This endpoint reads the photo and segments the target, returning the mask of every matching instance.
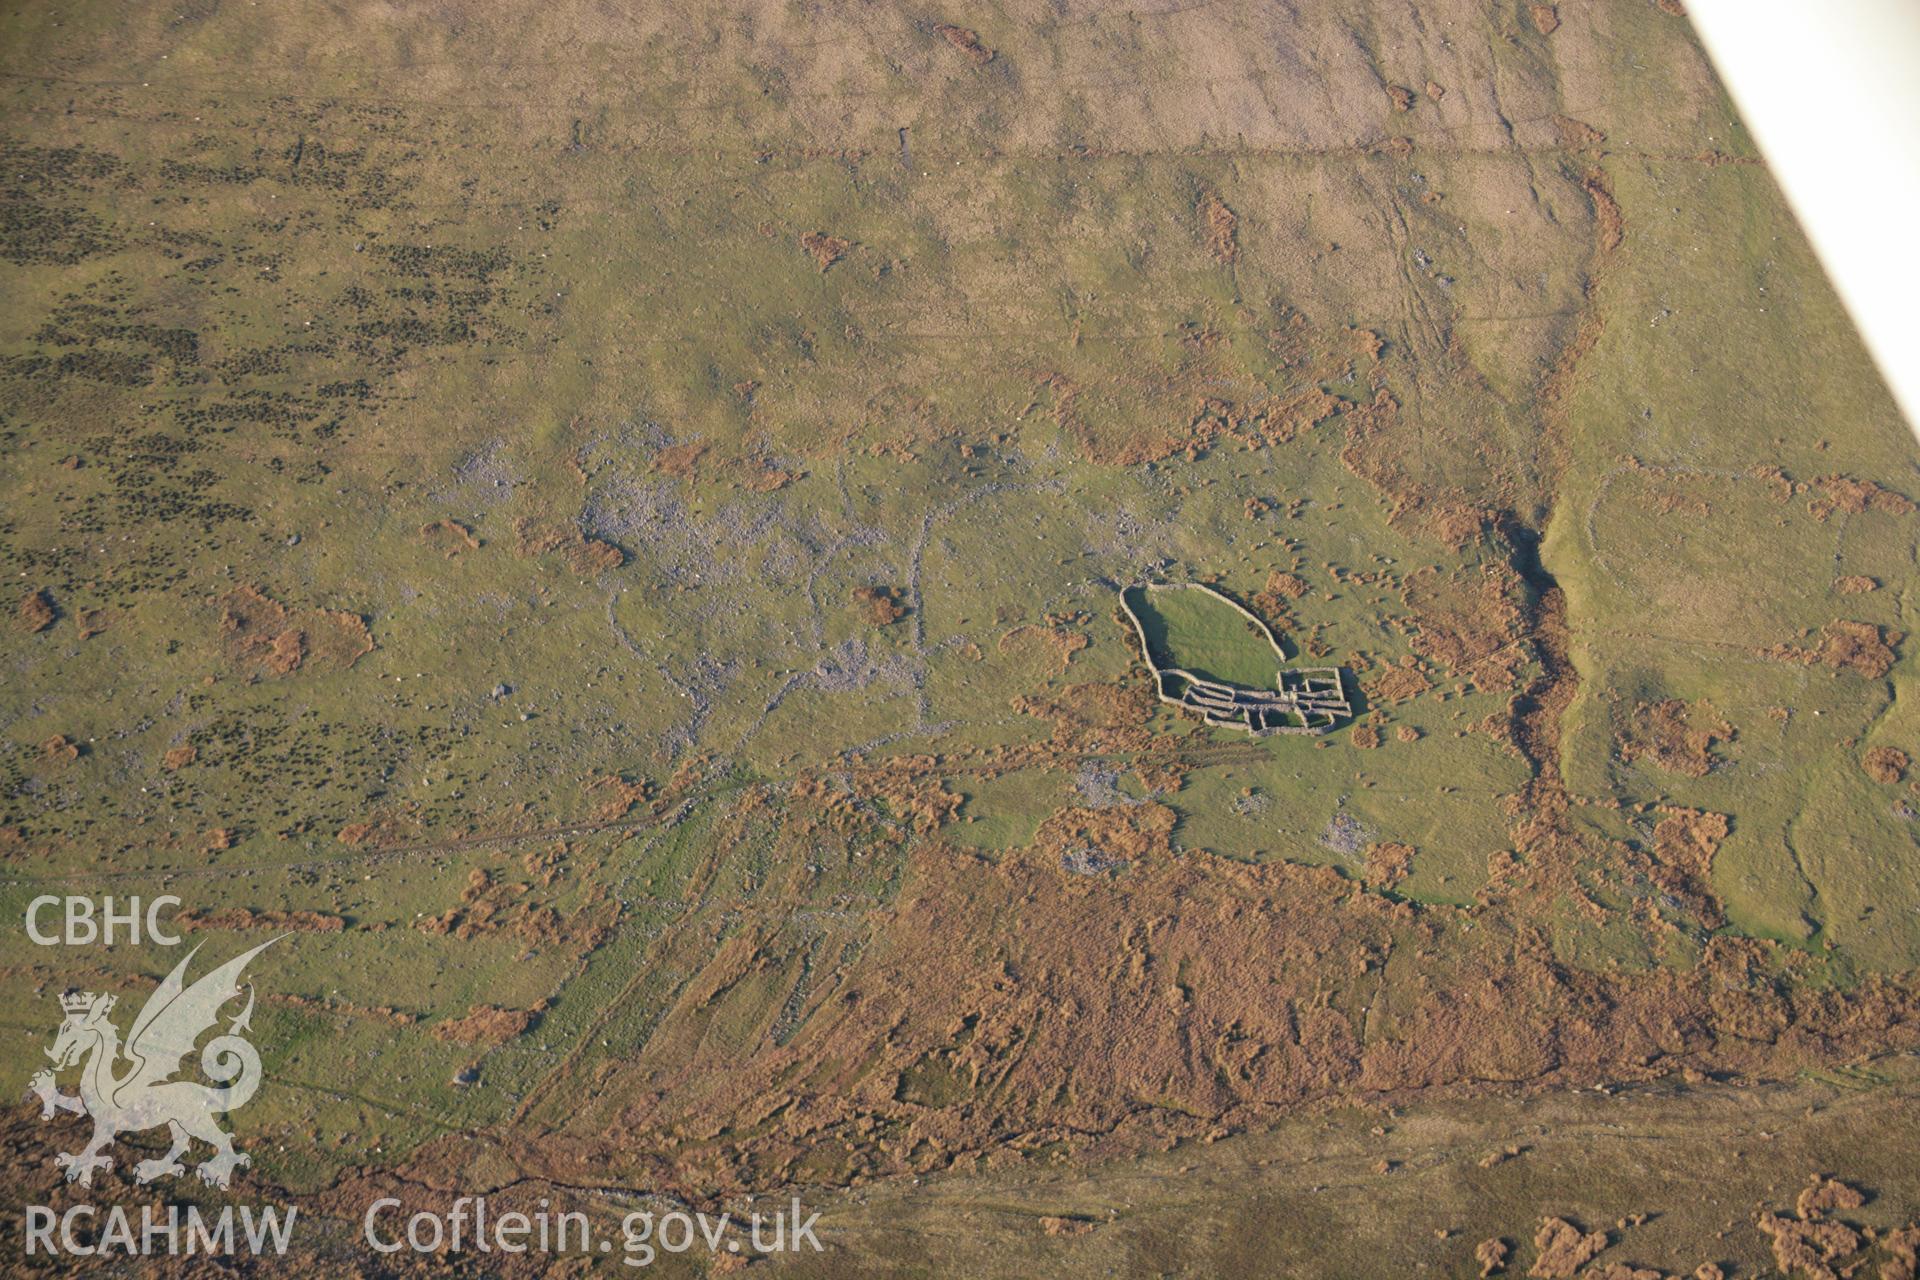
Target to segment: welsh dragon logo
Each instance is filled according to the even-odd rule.
[[[215,1148],[212,1157],[196,1167],[201,1181],[225,1189],[235,1169],[251,1163],[214,1120],[216,1115],[236,1110],[254,1096],[261,1079],[260,1055],[240,1033],[248,1030],[254,1001],[250,983],[245,1006],[223,1033],[208,1041],[200,1055],[200,1069],[216,1086],[192,1080],[171,1080],[202,1034],[218,1022],[221,1007],[240,994],[239,979],[247,964],[278,937],[236,957],[188,986],[184,977],[198,946],[174,968],[141,1010],[122,1045],[118,1028],[108,1019],[117,999],[110,994],[70,993],[60,997],[64,1018],[49,1054],[55,1067],[36,1073],[30,1088],[41,1100],[43,1121],[61,1110],[87,1115],[94,1123],[92,1138],[80,1153],[56,1156],[69,1181],[90,1186],[94,1170],[111,1170],[114,1160],[102,1153],[119,1134],[167,1126],[172,1146],[161,1158],[140,1161],[134,1171],[139,1184],[186,1172],[180,1160],[194,1138]],[[59,1093],[55,1074],[81,1063],[78,1096]]]

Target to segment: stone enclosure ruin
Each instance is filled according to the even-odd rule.
[[[1262,620],[1225,594],[1198,583],[1154,583],[1125,588],[1121,593],[1122,608],[1132,624],[1161,701],[1198,712],[1208,725],[1241,729],[1258,738],[1276,733],[1318,735],[1335,727],[1351,714],[1339,668],[1299,668],[1283,666],[1285,655],[1276,637]],[[1164,626],[1156,626],[1152,597],[1171,599],[1166,593],[1197,592],[1233,613],[1272,653],[1274,665],[1273,689],[1265,689],[1221,676],[1195,660],[1196,655],[1179,655],[1170,647]]]

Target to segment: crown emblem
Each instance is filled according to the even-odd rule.
[[[111,1007],[114,997],[97,995],[91,992],[67,992],[60,997],[61,1007],[68,1013],[82,1013],[91,1011],[99,1001],[103,1012]]]

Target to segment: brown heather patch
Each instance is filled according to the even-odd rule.
[[[1618,748],[1621,759],[1628,764],[1644,759],[1669,772],[1690,777],[1705,777],[1714,763],[1713,746],[1733,739],[1735,729],[1705,701],[1690,704],[1676,698],[1637,705],[1625,730],[1619,736]]]
[[[1504,565],[1487,565],[1478,571],[1460,570],[1445,574],[1429,568],[1417,571],[1406,578],[1401,596],[1417,628],[1409,643],[1418,656],[1487,691],[1511,691],[1531,655],[1525,640],[1518,575]]]
[[[818,231],[811,231],[801,235],[799,239],[800,247],[815,263],[818,270],[823,274],[848,254],[853,246],[851,241]]]
[[[964,53],[975,66],[984,66],[993,61],[997,55],[995,50],[985,47],[976,31],[948,24],[936,24],[935,30],[948,44]]]
[[[303,910],[258,910],[242,907],[213,909],[188,909],[175,917],[180,925],[190,931],[243,931],[261,929],[280,931],[334,933],[342,932],[346,923],[344,918],[336,914]]]
[[[16,629],[29,634],[45,630],[53,625],[58,615],[50,593],[45,588],[28,591],[20,600],[16,609]]]
[[[869,626],[882,627],[890,625],[904,618],[909,612],[897,589],[889,586],[865,586],[852,589],[851,598],[861,617]]]
[[[1836,672],[1846,671],[1871,679],[1887,676],[1897,658],[1893,646],[1904,638],[1901,633],[1859,621],[1835,620],[1822,627],[1818,644],[1811,647],[1782,643],[1758,651],[1761,656],[1778,661],[1825,666]]]
[[[1292,572],[1274,571],[1269,574],[1265,586],[1265,592],[1292,600],[1296,600],[1308,593],[1310,586],[1306,579]]]
[[[1585,1232],[1564,1218],[1545,1218],[1533,1239],[1538,1256],[1527,1274],[1540,1280],[1569,1280],[1588,1262],[1608,1246],[1607,1236],[1603,1231]]]
[[[652,469],[660,474],[691,480],[696,477],[701,462],[710,450],[710,444],[702,439],[661,448],[654,456],[651,463]]]
[[[1231,265],[1237,260],[1239,252],[1237,240],[1238,217],[1216,192],[1207,191],[1200,200],[1199,210],[1207,252],[1221,265]]]
[[[546,1010],[545,1002],[530,1010],[512,1010],[490,1005],[475,1005],[465,1017],[436,1023],[430,1030],[436,1038],[451,1043],[497,1047],[529,1030]]]
[[[1882,785],[1892,785],[1903,781],[1910,762],[1907,752],[1891,746],[1877,746],[1867,751],[1863,758],[1863,768],[1869,778]]]
[[[1365,878],[1368,884],[1376,888],[1393,889],[1411,873],[1415,848],[1407,844],[1392,842],[1373,843],[1367,848]]]
[[[321,608],[291,609],[265,595],[255,586],[241,586],[220,598],[219,630],[224,654],[229,664],[240,674],[258,677],[282,677],[301,671],[338,671],[348,669],[375,647],[364,619],[355,613]]]
[[[523,517],[515,521],[514,527],[519,555],[530,558],[556,551],[561,552],[570,568],[579,576],[586,577],[621,567],[625,561],[625,554],[618,548],[601,540],[587,538],[572,524]]]
[[[1874,481],[1857,479],[1850,476],[1836,474],[1819,477],[1811,483],[1825,496],[1809,500],[1808,513],[1823,521],[1836,513],[1856,515],[1871,511],[1903,517],[1914,512],[1915,504],[1903,494],[1885,488]]]
[[[1362,683],[1369,699],[1379,703],[1392,704],[1409,701],[1428,691],[1431,686],[1429,680],[1419,669],[1415,659],[1408,655],[1396,665],[1384,668],[1379,674]]]
[[[420,526],[419,537],[423,544],[451,559],[469,551],[477,549],[481,544],[473,535],[470,527],[450,518],[444,518]]]
[[[528,900],[534,886],[525,882],[496,881],[486,869],[473,868],[458,905],[440,914],[415,921],[413,927],[424,934],[463,941],[500,934],[513,937],[533,949],[562,942],[591,952],[606,938],[618,909],[602,889],[564,917],[551,906]]]

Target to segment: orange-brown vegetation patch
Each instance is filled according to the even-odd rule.
[[[563,1068],[555,1098],[588,1081],[604,1104],[573,1115],[545,1108],[562,1132],[537,1153],[548,1176],[646,1177],[650,1185],[713,1196],[797,1180],[824,1145],[835,1153],[837,1181],[948,1168],[974,1153],[1054,1143],[1085,1159],[1160,1146],[1335,1098],[1401,1102],[1421,1091],[1502,1083],[1528,1089],[1661,1077],[1680,1068],[1769,1076],[1869,1046],[1875,1053],[1920,1044],[1920,999],[1909,979],[1870,975],[1845,990],[1810,992],[1780,984],[1770,944],[1714,936],[1695,970],[1592,973],[1562,961],[1543,935],[1497,926],[1463,934],[1413,906],[1363,892],[1332,868],[1234,863],[1198,852],[1169,853],[1172,812],[1150,804],[1055,813],[1029,848],[980,855],[930,838],[910,845],[894,902],[861,921],[866,941],[817,985],[787,966],[777,924],[745,915],[729,940],[693,926],[683,944],[710,966],[673,998],[644,1044]],[[1364,1015],[1399,947],[1422,948],[1417,978],[1387,1033]],[[1093,858],[1130,861],[1119,875],[1073,874]],[[640,1153],[611,1133],[657,1134]],[[931,1062],[953,1090],[920,1088]],[[872,824],[857,804],[832,821]],[[774,827],[804,827],[797,803]]]
[[[1381,745],[1382,739],[1379,729],[1375,726],[1368,724],[1354,726],[1350,736],[1350,741],[1355,747],[1363,749],[1374,749]]]
[[[179,770],[192,763],[197,758],[197,749],[191,745],[182,745],[171,748],[163,754],[161,763],[163,768],[170,772]]]
[[[1148,725],[1157,705],[1151,692],[1141,682],[1114,683],[1090,682],[1069,685],[1058,693],[1044,697],[1023,695],[1011,701],[1015,711],[1053,722],[1056,748],[1072,744],[1085,749],[1138,750],[1153,740]]]
[[[870,796],[886,803],[890,812],[905,821],[909,829],[921,836],[954,821],[965,799],[961,794],[948,790],[939,779],[915,773],[909,766],[898,770],[883,770],[868,784]]]
[[[1134,863],[1147,859],[1166,857],[1171,853],[1171,834],[1177,819],[1176,811],[1155,801],[1138,805],[1118,806],[1096,809],[1069,807],[1055,812],[1042,822],[1034,838],[1033,847],[1044,855],[1063,855],[1090,849],[1103,858]]]
[[[1915,504],[1905,496],[1871,481],[1844,475],[1827,475],[1812,482],[1825,496],[1809,500],[1808,507],[1810,514],[1823,521],[1836,512],[1844,514],[1860,514],[1871,511],[1900,516],[1911,514],[1915,509]]]
[[[1004,634],[998,642],[998,649],[1004,654],[1016,654],[1036,651],[1046,653],[1058,662],[1058,672],[1064,674],[1068,669],[1074,655],[1088,647],[1089,639],[1082,631],[1066,626],[1040,626],[1028,624],[1017,627]]]
[[[913,832],[923,836],[954,820],[966,797],[946,789],[937,771],[937,757],[913,755],[888,758],[877,764],[837,773],[834,778],[807,776],[794,781],[788,793],[791,797],[808,801],[842,831],[854,830],[876,802]]]
[[[1816,1220],[1835,1210],[1851,1210],[1865,1206],[1866,1196],[1860,1190],[1835,1178],[1815,1174],[1810,1176],[1808,1186],[1802,1190],[1796,1200],[1795,1211],[1801,1219]]]
[[[904,618],[909,611],[898,590],[889,586],[863,586],[852,589],[851,597],[861,616],[868,625],[879,627],[890,625]]]
[[[533,1009],[513,1010],[491,1005],[476,1005],[462,1018],[439,1022],[432,1027],[432,1035],[445,1042],[493,1047],[501,1045],[530,1029],[538,1020],[545,1009],[544,1004]]]
[[[242,674],[271,677],[287,676],[297,671],[335,671],[348,669],[375,647],[364,618],[350,612],[317,608],[291,610],[251,586],[242,586],[222,596],[219,626],[225,657]]]
[[[1123,461],[1155,461],[1178,454],[1195,460],[1224,437],[1240,442],[1271,446],[1287,443],[1340,412],[1344,402],[1317,387],[1242,403],[1231,402],[1212,397],[1204,398],[1180,435],[1163,438],[1158,444],[1121,454]]]
[[[1653,851],[1659,865],[1654,868],[1652,878],[1668,893],[1688,904],[1701,918],[1717,920],[1722,912],[1711,888],[1712,860],[1731,829],[1729,819],[1723,814],[1677,807],[1667,810],[1653,830]]]
[[[1903,640],[1903,634],[1860,621],[1836,620],[1823,626],[1818,644],[1811,647],[1784,643],[1760,650],[1761,656],[1776,660],[1811,665],[1823,665],[1835,671],[1848,671],[1872,679],[1882,678],[1889,672],[1897,656],[1892,646]]]
[[[1207,252],[1218,262],[1229,266],[1237,260],[1239,250],[1237,240],[1238,217],[1216,192],[1209,191],[1200,199],[1199,210]]]
[[[1176,794],[1183,788],[1185,776],[1190,772],[1190,766],[1177,761],[1171,761],[1163,764],[1142,764],[1136,767],[1135,772],[1145,793],[1151,796],[1160,796]]]
[[[1645,509],[1662,516],[1682,515],[1693,520],[1705,520],[1712,516],[1712,506],[1700,491],[1702,478],[1692,473],[1678,473],[1645,467],[1650,479],[1649,484],[1638,496],[1638,502]]]
[[[652,459],[651,466],[658,473],[684,479],[692,479],[696,477],[701,462],[711,447],[706,441],[694,440],[661,448]]]
[[[1570,150],[1590,149],[1601,145],[1607,140],[1604,132],[1585,122],[1566,115],[1555,115],[1552,121],[1563,146]]]
[[[599,946],[610,930],[612,913],[601,894],[564,917],[551,906],[527,901],[533,886],[524,882],[497,882],[485,868],[472,869],[458,906],[438,915],[417,921],[414,927],[423,933],[462,941],[503,933],[514,936],[532,946],[548,946],[563,939],[587,952]]]
[[[421,827],[417,818],[404,809],[387,809],[379,812],[369,819],[346,824],[336,833],[336,840],[351,847],[392,845],[420,835]]]
[[[1273,331],[1269,340],[1287,366],[1302,372],[1300,389],[1238,401],[1222,397],[1215,390],[1223,378],[1238,380],[1237,371],[1217,354],[1222,339],[1215,329],[1199,329],[1188,333],[1189,356],[1180,370],[1171,374],[1141,371],[1112,386],[1089,391],[1059,372],[1042,375],[1040,383],[1056,424],[1078,444],[1085,459],[1096,464],[1130,466],[1182,456],[1192,460],[1227,441],[1245,448],[1284,444],[1343,411],[1346,403],[1314,384],[1351,364],[1352,355],[1328,350],[1307,336],[1305,323]],[[1124,394],[1129,407],[1147,406],[1159,421],[1179,424],[1159,431],[1140,431],[1129,416],[1103,410],[1103,395]]]
[[[1413,90],[1407,87],[1394,84],[1386,84],[1385,89],[1394,110],[1402,113],[1411,111],[1416,103],[1416,96]]]
[[[1874,782],[1890,785],[1898,783],[1903,780],[1910,763],[1909,755],[1902,750],[1889,746],[1879,746],[1868,750],[1863,757],[1863,769]]]
[[[1734,729],[1705,701],[1690,704],[1677,698],[1637,704],[1626,729],[1618,736],[1620,758],[1629,764],[1644,758],[1665,771],[1689,777],[1705,777],[1715,762],[1714,745],[1733,740]]]
[[[1602,253],[1613,252],[1623,243],[1625,232],[1624,214],[1612,193],[1610,183],[1604,171],[1598,168],[1591,168],[1584,173],[1581,180],[1582,188],[1594,206],[1596,221],[1596,245]]]
[[[585,789],[587,795],[595,800],[593,821],[610,822],[623,818],[637,805],[644,803],[653,796],[653,783],[646,779],[631,780],[617,775],[607,775],[588,783]]]
[[[1398,438],[1403,427],[1397,399],[1381,388],[1370,403],[1345,409],[1341,416],[1345,424],[1345,442],[1339,457],[1346,468],[1378,491],[1389,502],[1389,522],[1407,526],[1454,549],[1463,548],[1483,535],[1494,523],[1494,513],[1456,487],[1432,483],[1414,473],[1411,460],[1425,455],[1429,448]]]
[[[1585,1232],[1565,1219],[1556,1217],[1544,1219],[1534,1238],[1537,1257],[1528,1274],[1541,1280],[1569,1280],[1588,1262],[1607,1246],[1607,1236],[1603,1231]]]
[[[1880,584],[1876,578],[1864,575],[1846,575],[1835,580],[1834,589],[1838,594],[1865,594],[1879,590]]]
[[[1306,579],[1294,573],[1281,571],[1272,571],[1266,580],[1265,589],[1267,593],[1293,600],[1300,598],[1308,593],[1310,586]]]
[[[741,465],[739,483],[751,492],[766,493],[778,491],[799,478],[803,472],[783,469],[756,458]]]
[[[1775,464],[1756,464],[1748,469],[1748,476],[1766,485],[1772,498],[1780,502],[1786,502],[1797,494],[1805,491],[1807,487],[1804,483],[1796,481],[1781,467]]]
[[[1474,1259],[1480,1269],[1479,1274],[1482,1280],[1487,1280],[1503,1270],[1510,1252],[1510,1246],[1501,1238],[1495,1237],[1484,1240],[1477,1245],[1474,1252]]]
[[[948,24],[936,24],[935,31],[949,44],[963,53],[977,66],[985,66],[997,56],[996,51],[983,45],[976,31]]]
[[[442,554],[448,558],[454,558],[469,551],[478,549],[481,544],[468,526],[450,518],[445,518],[422,525],[419,531],[419,539],[425,546]]]
[[[625,554],[618,548],[601,540],[587,538],[572,524],[523,518],[517,519],[514,526],[519,554],[528,558],[559,550],[575,574],[585,577],[618,568],[625,562]]]
[[[16,610],[16,628],[27,633],[36,633],[52,626],[58,615],[50,593],[45,588],[28,591],[21,599]]]
[[[1193,431],[1204,433],[1215,429],[1230,434],[1239,442],[1270,446],[1289,443],[1307,431],[1342,412],[1346,403],[1329,393],[1315,387],[1280,395],[1265,397],[1238,406],[1210,400],[1190,426]]]
[[[1370,680],[1362,682],[1368,696],[1374,702],[1389,704],[1406,702],[1429,690],[1432,685],[1412,657],[1408,655],[1398,664],[1384,668]]]
[[[1911,1225],[1888,1233],[1881,1242],[1888,1256],[1881,1266],[1880,1280],[1915,1280],[1920,1274],[1920,1225]]]
[[[1775,1261],[1783,1273],[1811,1280],[1839,1280],[1842,1273],[1839,1266],[1861,1249],[1861,1237],[1855,1230],[1837,1221],[1810,1221],[1785,1218],[1771,1213],[1763,1213],[1758,1220],[1758,1228],[1770,1238]]]
[[[1518,575],[1504,565],[1488,565],[1476,572],[1459,569],[1447,575],[1428,567],[1408,576],[1402,594],[1416,628],[1410,644],[1419,656],[1489,692],[1512,690],[1531,654],[1523,638],[1523,617],[1519,602],[1521,584]]]
[[[1405,880],[1412,870],[1412,860],[1416,851],[1412,846],[1395,842],[1376,842],[1366,849],[1365,878],[1368,883],[1376,888],[1392,889]]]
[[[1482,536],[1494,525],[1494,514],[1485,508],[1464,501],[1434,501],[1426,504],[1421,512],[1419,527],[1449,547],[1463,548]]]
[[[801,235],[799,241],[801,247],[814,261],[819,271],[823,274],[839,261],[843,259],[852,248],[852,242],[846,239],[835,237],[819,231],[811,231]]]
[[[1556,5],[1549,3],[1532,3],[1529,7],[1530,16],[1535,27],[1542,35],[1551,35],[1559,28],[1560,20]]]
[[[41,755],[43,759],[56,762],[66,762],[78,759],[81,753],[80,745],[62,734],[56,734],[43,741],[41,745]]]
[[[1263,589],[1250,597],[1248,604],[1276,632],[1292,631],[1296,625],[1288,604],[1311,590],[1308,581],[1297,574],[1283,571],[1274,571],[1269,574]]]
[[[271,929],[280,931],[337,933],[344,929],[346,922],[340,915],[306,910],[269,910],[259,911],[242,907],[213,909],[188,909],[175,917],[180,925],[189,930],[241,931],[259,929]]]
[[[300,666],[306,655],[305,636],[300,630],[290,628],[274,636],[268,646],[265,661],[266,670],[276,675],[289,674]]]

